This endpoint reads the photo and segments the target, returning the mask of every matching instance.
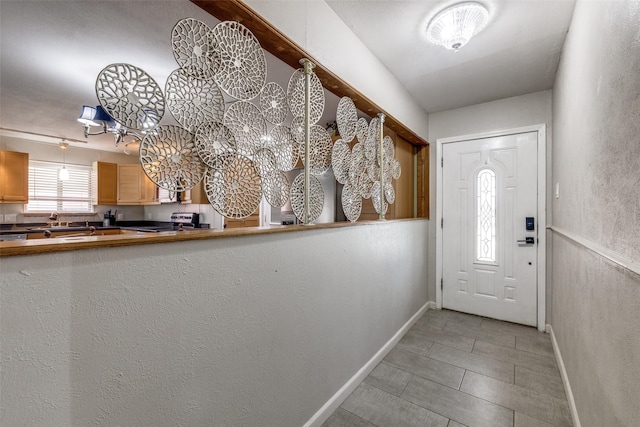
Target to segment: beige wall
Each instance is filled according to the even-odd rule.
[[[590,248],[637,264],[640,257],[640,28],[640,2],[625,0],[596,2],[578,0],[564,49],[554,89],[553,105],[554,111],[553,183],[560,182],[560,198],[553,201],[553,227],[586,242]],[[551,322],[564,361],[582,427],[637,426],[640,419],[640,275],[613,262],[558,232],[553,233],[553,286]]]

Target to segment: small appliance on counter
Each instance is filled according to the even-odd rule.
[[[111,210],[109,210],[104,213],[103,226],[104,227],[108,227],[114,225],[115,225],[116,219],[116,218],[115,214],[111,216]]]

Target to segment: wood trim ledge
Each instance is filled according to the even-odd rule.
[[[306,232],[310,231],[363,226],[374,226],[399,222],[426,220],[420,218],[380,221],[342,222],[319,224],[311,226],[299,225],[237,228],[224,230],[211,230],[173,231],[158,233],[137,233],[133,232],[116,235],[95,236],[25,240],[0,242],[0,257],[31,255],[109,247],[116,247],[188,241],[203,240],[272,234],[295,232]]]

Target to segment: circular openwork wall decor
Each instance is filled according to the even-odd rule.
[[[165,88],[167,107],[175,119],[185,128],[191,132],[195,132],[198,127],[204,123],[213,121],[222,122],[224,115],[225,104],[222,92],[218,86],[211,80],[200,80],[188,75],[181,69],[177,69],[169,75]]]
[[[303,115],[298,117],[294,117],[291,124],[291,132],[294,139],[296,143],[300,145],[305,143],[305,128],[304,119]]]
[[[236,145],[235,138],[230,130],[226,126],[221,123],[213,121],[205,123],[198,127],[195,136],[195,143],[198,154],[204,163],[210,167],[215,167],[219,162],[217,157],[236,153]]]
[[[362,177],[359,181],[359,187],[361,196],[365,199],[369,199],[372,195],[373,181],[371,180],[366,176]]]
[[[216,71],[220,66],[220,56],[216,48],[215,42],[210,28],[204,23],[198,20],[190,18],[186,18],[179,21],[174,27],[172,31],[171,43],[174,56],[179,66],[189,75],[197,79],[208,80],[212,80]]]
[[[295,168],[299,158],[298,151],[298,145],[294,139],[290,129],[288,127],[281,125],[277,125],[270,131],[271,141],[270,148],[271,148],[276,158],[276,168],[283,172],[289,171]]]
[[[333,144],[330,136],[326,129],[317,125],[313,125],[310,129],[310,144],[309,163],[310,173],[314,175],[320,175],[327,171],[331,164],[332,150]],[[305,162],[305,144],[299,144],[299,155],[303,163]]]
[[[294,117],[304,117],[305,111],[305,74],[303,69],[297,69],[290,78],[287,90],[287,102],[291,112]],[[324,90],[320,81],[316,74],[312,73],[310,77],[310,123],[315,125],[321,117],[324,110],[325,102]]]
[[[276,166],[276,158],[274,154],[270,148],[261,148],[256,151],[254,157],[254,161],[258,174],[263,178],[277,171]]]
[[[366,139],[368,134],[368,130],[369,126],[365,118],[360,118],[357,120],[356,127],[356,135],[359,143],[364,143]]]
[[[252,103],[244,101],[239,101],[232,104],[227,110],[224,117],[224,123],[231,131],[235,137],[238,153],[247,156],[252,156],[257,149],[262,145],[261,138],[267,134],[267,124],[258,107]]]
[[[348,97],[342,97],[339,102],[337,108],[336,119],[339,135],[345,142],[350,143],[356,135],[358,118],[357,117],[357,111],[354,102]]]
[[[343,186],[341,199],[343,208],[346,218],[353,222],[357,221],[361,213],[362,207],[362,199],[360,195],[355,190],[351,183],[348,183]]]
[[[141,142],[139,151],[140,161],[144,171],[151,181],[161,188],[171,191],[183,191],[191,189],[201,181],[204,175],[206,167],[201,160],[196,148],[193,134],[178,126],[170,125],[158,126],[152,133],[145,136]]]
[[[347,184],[349,181],[349,169],[351,162],[351,151],[348,144],[341,139],[338,139],[333,145],[331,162],[332,164],[334,175],[337,181],[342,184]]]
[[[290,185],[285,174],[279,171],[275,171],[262,178],[263,192],[265,198],[270,205],[274,207],[282,207],[289,201]]]
[[[375,181],[380,179],[380,169],[376,161],[374,160],[368,160],[367,158],[367,174],[369,178],[373,181]]]
[[[215,80],[225,92],[236,99],[249,100],[257,96],[265,84],[267,67],[264,53],[256,37],[243,25],[235,21],[224,21],[216,25],[212,31],[213,37],[220,56],[220,66],[214,76]]]
[[[393,161],[391,165],[391,175],[393,179],[399,179],[401,175],[401,166],[398,160],[397,159],[393,159]]]
[[[390,164],[392,161],[394,157],[395,153],[395,149],[393,141],[391,137],[386,135],[383,139],[383,154],[385,162]]]
[[[357,143],[353,147],[352,152],[351,163],[349,169],[349,181],[352,185],[355,191],[364,198],[367,199],[371,197],[371,191],[372,181],[368,176],[366,167],[367,163],[364,153],[363,144]]]
[[[260,93],[260,107],[266,120],[270,123],[277,125],[281,124],[285,121],[287,114],[286,95],[284,89],[279,84],[272,82],[268,82],[262,89]]]
[[[116,63],[105,67],[98,75],[95,87],[98,100],[103,108],[115,121],[128,128],[144,131],[150,130],[156,127],[164,115],[165,100],[161,89],[154,79],[141,69],[129,64]]]
[[[364,151],[366,159],[371,162],[376,162],[378,150],[378,146],[379,140],[371,137],[367,136],[364,143]]]
[[[351,161],[349,167],[349,180],[353,183],[358,175],[366,173],[365,171],[366,167],[366,159],[364,155],[364,144],[360,143],[356,143],[352,148],[351,157]]]
[[[371,197],[375,211],[379,214],[381,213],[381,205],[380,182],[376,180],[373,184],[371,191]],[[383,196],[382,205],[382,213],[386,213],[388,208],[388,203]]]
[[[380,121],[378,117],[373,117],[369,123],[368,133],[367,138],[371,139],[379,144],[380,132]]]
[[[310,176],[310,188],[309,193],[310,197],[309,204],[310,209],[309,223],[311,223],[318,219],[322,212],[324,203],[324,192],[321,182],[314,176]],[[295,215],[300,221],[304,222],[304,173],[300,173],[291,185],[290,194],[290,198],[292,209]]]
[[[230,218],[244,218],[250,215],[258,209],[262,195],[261,180],[252,161],[244,156],[224,156],[221,169],[208,169],[205,178],[205,190],[208,199],[215,210],[225,217]]]
[[[386,182],[384,186],[384,193],[386,201],[390,204],[393,204],[395,201],[395,190],[391,182]]]

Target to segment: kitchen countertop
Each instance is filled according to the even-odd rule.
[[[28,255],[99,248],[164,243],[193,240],[202,240],[233,237],[290,232],[296,232],[360,226],[373,226],[393,222],[403,221],[428,220],[421,218],[405,219],[381,221],[343,222],[320,224],[310,226],[304,225],[295,225],[260,227],[234,228],[225,230],[215,229],[196,229],[181,231],[166,231],[158,233],[143,233],[122,229],[120,234],[87,236],[57,237],[46,239],[20,240],[0,242],[0,257]],[[76,226],[71,230],[79,230]]]

